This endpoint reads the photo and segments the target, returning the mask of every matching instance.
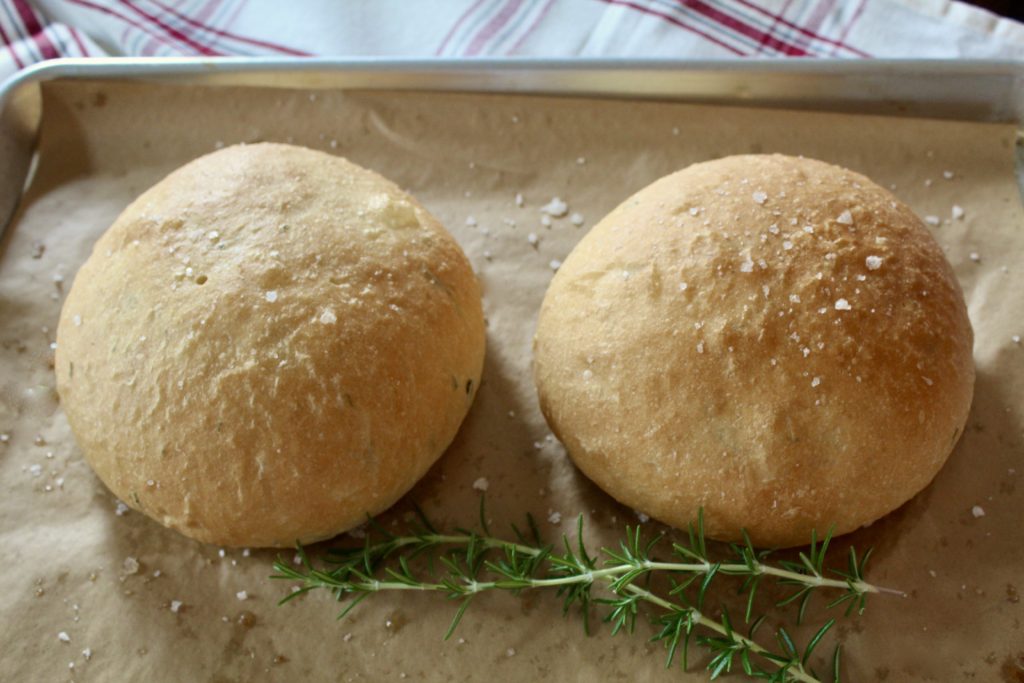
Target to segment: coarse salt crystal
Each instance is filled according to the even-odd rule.
[[[688,283],[684,282],[680,282],[678,287],[680,292],[681,291],[686,291],[688,287]]]
[[[556,271],[561,267],[562,263],[559,259],[553,259],[549,262],[549,266],[552,271]]]
[[[754,202],[760,205],[764,204],[768,197],[766,193],[762,191],[757,191],[752,194],[752,198]]]
[[[741,263],[739,268],[741,272],[748,273],[752,272],[754,264],[753,261],[748,258],[748,259]]]
[[[82,322],[82,320],[81,316],[77,314],[73,316],[72,321],[75,326],[81,326]]]
[[[925,217],[925,221],[928,225],[935,226],[939,226],[941,222],[940,217],[933,215],[929,215]]]
[[[552,198],[550,202],[539,209],[548,215],[556,217],[563,217],[568,211],[568,205],[557,196]]]
[[[126,514],[129,510],[129,508],[126,504],[121,501],[117,501],[115,508],[115,514],[118,516],[122,516]]]
[[[965,210],[960,206],[954,204],[951,209],[951,215],[954,220],[962,220],[965,215]]]
[[[552,220],[550,216],[546,214],[541,216],[540,221],[542,226],[550,228],[552,224]]]
[[[506,656],[508,657],[512,657],[516,655],[516,651],[515,649],[510,647],[506,651]]]
[[[328,308],[323,311],[319,317],[319,322],[322,324],[335,324],[337,321],[337,317],[335,313],[332,309]]]
[[[127,574],[136,574],[138,571],[140,566],[138,561],[135,557],[129,556],[124,559],[122,565],[123,570]]]
[[[814,230],[813,226],[807,225],[803,227],[803,231],[808,234],[813,234]]]
[[[793,248],[793,244],[790,240],[786,240],[782,242],[782,246],[784,250],[790,250]]]
[[[517,207],[522,207],[524,204],[524,197],[522,193],[516,193],[514,200]]]
[[[702,341],[696,345],[696,349],[698,353],[704,353],[704,342]]]
[[[1015,344],[1021,345],[1021,336],[1016,334],[1011,336],[1011,341]]]
[[[86,661],[87,661],[91,660],[92,652],[91,648],[87,648],[83,649],[81,654]]]
[[[841,298],[835,301],[834,308],[837,310],[851,310],[852,308],[848,301],[844,298]]]
[[[483,491],[487,491],[489,487],[489,483],[487,478],[481,477],[473,481],[472,487],[474,490]]]
[[[690,215],[696,217],[700,212],[700,208],[698,207],[690,207],[688,211]]]
[[[582,373],[582,377],[585,381],[589,381],[593,376],[593,372],[589,369],[585,369]]]
[[[977,252],[970,252],[969,257],[971,261],[976,263],[980,262],[981,258],[979,253]]]
[[[836,222],[843,225],[851,225],[854,223],[852,214],[849,210],[845,210],[836,218]]]
[[[214,242],[218,241],[220,237],[220,233],[216,230],[212,230],[207,233],[207,237],[210,241]]]
[[[943,171],[943,175],[944,179],[948,180],[952,180],[955,176],[954,172],[950,170],[945,170],[947,171]]]
[[[265,293],[265,297],[266,301],[271,302],[271,303],[276,302],[278,298],[278,294],[276,290],[270,290]]]
[[[635,513],[638,519],[642,523],[647,523],[650,519],[649,515],[635,509]]]
[[[811,383],[811,387],[815,387],[819,386],[821,382],[821,378],[817,376],[816,376],[812,379]]]
[[[801,299],[799,295],[795,294],[791,294],[790,296],[789,294],[789,301],[793,303],[800,303]]]
[[[178,613],[183,604],[182,601],[176,600],[172,600],[170,604],[170,610],[174,613]]]
[[[32,476],[37,477],[41,476],[42,472],[42,467],[38,464],[34,464],[29,467],[29,471]]]
[[[66,643],[70,643],[71,639],[68,633],[64,631],[60,631],[57,636],[60,641]]]
[[[779,234],[780,230],[776,224],[773,224],[769,226],[768,230],[771,234],[775,235]]]
[[[247,592],[248,591],[243,590],[236,593],[236,597],[239,601],[243,601],[247,600],[249,596]]]
[[[976,518],[981,518],[986,514],[984,509],[978,505],[973,506],[971,511],[973,516]]]
[[[581,156],[576,159],[576,163],[579,165],[584,165],[586,162],[586,158]]]
[[[579,213],[572,213],[570,217],[571,223],[576,226],[581,226],[584,222],[584,217]]]
[[[470,215],[465,220],[465,224],[470,227],[474,227],[477,226],[477,221],[474,216]]]
[[[883,258],[879,256],[875,255],[870,255],[866,257],[865,262],[866,268],[869,270],[876,270],[880,268],[883,262]]]
[[[559,524],[561,520],[561,513],[557,511],[552,511],[547,518],[550,523],[555,524]]]
[[[537,234],[532,232],[528,234],[527,239],[528,243],[532,246],[537,246],[539,242],[539,238]]]

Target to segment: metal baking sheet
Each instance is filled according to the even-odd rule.
[[[1024,121],[1024,64],[1011,61],[965,60],[808,60],[774,59],[741,61],[591,60],[474,60],[424,59],[108,58],[51,60],[26,69],[0,85],[0,223],[6,228],[26,183],[42,113],[41,83],[67,79],[104,79],[226,86],[250,86],[319,89],[409,90],[508,93],[665,100],[682,102],[952,119],[970,121]]]
[[[896,62],[564,63],[262,61],[188,62],[65,62],[39,67],[4,92],[5,150],[21,150],[24,166],[5,151],[2,171],[18,181],[4,196],[16,202],[27,172],[34,175],[29,194],[0,254],[0,303],[7,314],[0,367],[30,368],[23,374],[1,372],[4,393],[52,381],[45,350],[59,304],[52,275],[70,277],[92,240],[135,195],[179,162],[236,140],[278,139],[331,149],[321,134],[352,115],[337,150],[409,187],[455,232],[480,273],[492,328],[487,372],[462,436],[410,498],[463,524],[476,516],[474,478],[487,476],[495,530],[531,509],[552,539],[576,512],[587,513],[593,540],[609,543],[634,516],[582,480],[547,435],[529,381],[529,328],[550,273],[549,259],[563,259],[575,238],[625,193],[681,165],[730,151],[781,150],[825,157],[862,169],[898,190],[921,213],[948,216],[954,201],[966,206],[967,220],[937,227],[966,290],[978,334],[979,379],[971,430],[932,487],[910,504],[849,541],[877,547],[871,579],[922,594],[904,602],[875,601],[863,618],[840,623],[852,680],[944,680],[986,676],[1015,665],[1016,576],[1023,560],[1012,468],[1019,469],[1021,380],[1012,293],[1019,290],[1019,203],[1007,154],[1020,113],[1017,64]],[[113,498],[94,480],[56,413],[55,424],[16,427],[0,461],[10,498],[0,531],[13,551],[5,619],[10,651],[0,668],[27,678],[50,678],[74,656],[77,680],[132,679],[292,680],[296,677],[377,680],[408,674],[413,680],[588,680],[632,673],[634,679],[705,681],[698,662],[689,675],[661,671],[661,652],[642,637],[583,639],[576,617],[560,623],[556,604],[493,595],[469,611],[458,642],[439,642],[452,606],[436,596],[371,600],[343,625],[333,621],[335,607],[325,595],[311,594],[284,608],[272,605],[287,587],[265,582],[273,552],[226,553],[165,532],[138,514],[116,515]],[[528,219],[556,191],[587,216],[586,226],[544,233],[539,250],[527,246]],[[518,115],[534,143],[508,146],[487,127]],[[701,138],[720,124],[694,103],[729,105],[717,111],[738,140],[714,142]],[[979,132],[955,136],[964,121],[999,121],[1000,148]],[[280,99],[284,113],[259,130],[236,123],[253,112],[270,112]],[[594,110],[608,125],[563,144]],[[33,239],[50,242],[44,260],[29,259]],[[468,214],[494,230],[488,237],[464,224]],[[408,499],[385,515],[390,523],[409,511]],[[67,478],[60,493],[43,493],[55,477]],[[362,135],[359,119],[376,121],[375,135]],[[524,190],[529,208],[518,210],[512,197]],[[185,600],[184,613],[171,613],[169,600]],[[43,101],[51,115],[38,136]],[[88,663],[76,654],[83,647],[96,648]],[[522,221],[516,230],[502,225],[509,215]],[[62,629],[71,634],[74,646],[56,639]],[[240,588],[253,594],[242,604],[234,599]],[[974,504],[984,505],[987,517],[972,517]],[[894,116],[834,116],[821,111]],[[186,110],[205,126],[181,121]],[[36,433],[46,436],[45,448],[32,443]],[[963,175],[946,182],[945,168]],[[618,169],[610,192],[608,168]],[[313,105],[309,89],[323,89]],[[567,519],[551,523],[552,509]],[[670,133],[682,118],[682,136]],[[291,660],[275,667],[277,653]]]

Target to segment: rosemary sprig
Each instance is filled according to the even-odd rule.
[[[627,527],[625,539],[614,549],[602,548],[603,561],[589,554],[583,540],[583,518],[578,518],[576,543],[563,536],[561,552],[542,542],[535,521],[529,516],[526,534],[513,526],[516,542],[491,536],[480,501],[482,534],[462,529],[442,534],[418,508],[419,526],[407,535],[395,535],[375,524],[377,542],[368,537],[363,546],[328,550],[330,569],[316,569],[301,545],[298,549],[300,568],[278,560],[272,578],[299,582],[299,588],[281,600],[281,604],[313,589],[327,589],[340,600],[350,598],[339,619],[372,593],[405,590],[440,592],[460,604],[444,637],[451,637],[476,594],[500,589],[514,593],[552,587],[563,600],[563,614],[578,606],[583,615],[585,632],[590,633],[590,616],[596,604],[608,610],[603,620],[611,625],[612,634],[633,633],[641,601],[661,610],[654,623],[661,629],[651,640],[663,642],[667,649],[666,667],[672,666],[678,652],[686,669],[691,640],[710,653],[708,668],[712,681],[736,667],[749,676],[779,683],[794,681],[823,682],[809,666],[810,657],[836,621],[832,618],[820,627],[801,650],[783,626],[774,633],[778,650],[769,649],[754,639],[766,617],[753,618],[756,591],[766,576],[794,590],[775,605],[798,604],[797,622],[802,623],[812,594],[821,589],[840,590],[840,595],[826,604],[829,608],[846,604],[845,614],[864,610],[868,593],[901,593],[872,585],[864,580],[864,569],[871,552],[859,559],[852,547],[846,571],[826,570],[824,562],[832,534],[819,543],[813,535],[808,550],[799,554],[799,562],[781,560],[778,567],[767,563],[770,551],[756,550],[745,532],[743,544],[728,544],[732,556],[726,561],[712,561],[705,538],[702,512],[689,531],[689,544],[672,543],[669,561],[652,558],[663,538],[662,534],[644,541],[639,527]],[[718,576],[744,578],[739,591],[747,596],[744,614],[745,633],[738,632],[724,606],[718,619],[708,614],[704,606],[711,586]],[[412,571],[410,561],[429,553],[444,566],[443,572],[430,571],[435,580],[423,580]],[[650,579],[658,572],[668,576],[672,585],[665,598],[649,590]],[[835,649],[830,680],[839,682],[840,650]],[[596,581],[606,586],[610,597],[594,597],[591,592]]]

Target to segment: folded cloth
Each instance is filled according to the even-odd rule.
[[[1024,25],[953,0],[442,0],[427,2],[404,0],[304,0],[301,7],[273,0],[0,0],[0,79],[34,62],[61,56],[216,56],[221,55],[467,57],[655,57],[688,59],[756,56],[840,57],[1024,58]]]

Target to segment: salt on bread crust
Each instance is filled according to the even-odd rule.
[[[534,370],[543,413],[579,468],[616,499],[673,526],[686,526],[702,507],[710,537],[738,541],[742,527],[760,545],[783,546],[808,543],[812,531],[846,533],[891,512],[924,488],[941,468],[964,429],[973,393],[972,331],[960,288],[942,251],[918,217],[893,195],[860,174],[818,161],[775,155],[749,155],[697,164],[658,180],[623,202],[591,230],[561,265],[544,299],[536,332]]]
[[[388,508],[418,480],[450,444],[480,385],[485,339],[480,287],[464,254],[436,219],[392,182],[341,158],[285,144],[257,144],[226,148],[186,164],[140,196],[116,220],[79,271],[62,310],[55,363],[60,399],[82,453],[105,484],[128,505],[195,539],[227,546],[284,546],[331,537]]]

